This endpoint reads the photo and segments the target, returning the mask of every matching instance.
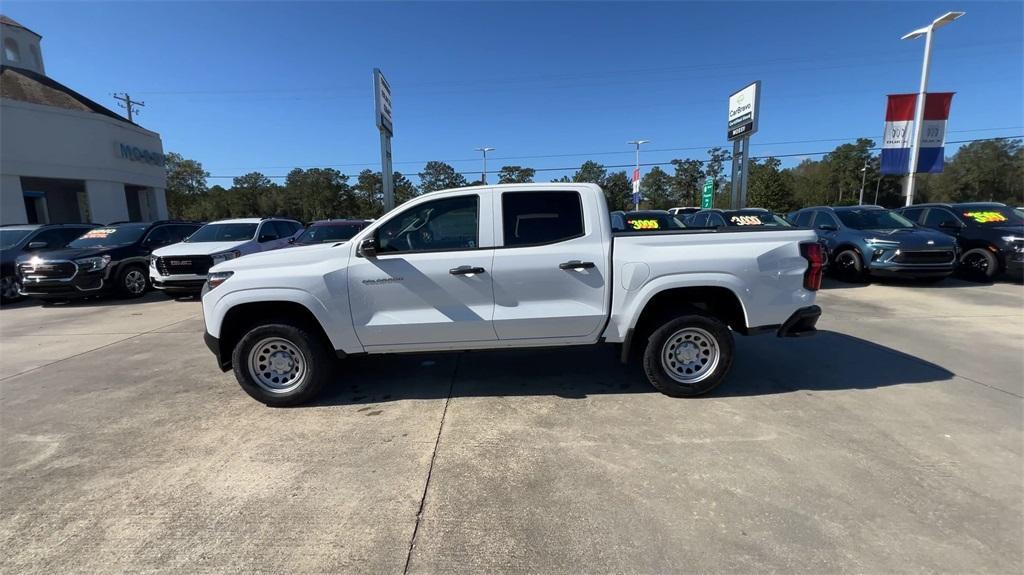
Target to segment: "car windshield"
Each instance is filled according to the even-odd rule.
[[[776,214],[769,212],[749,210],[750,211],[739,210],[735,211],[727,211],[722,214],[728,225],[733,226],[756,227],[792,227],[791,224]]]
[[[138,241],[149,227],[149,224],[127,224],[129,225],[108,226],[91,229],[83,235],[69,244],[68,248],[84,248],[107,247],[133,244]]]
[[[362,223],[340,223],[336,224],[330,224],[314,225],[308,228],[296,239],[295,243],[305,245],[330,242],[345,241],[350,239],[366,226]]]
[[[983,206],[975,208],[967,207],[960,209],[960,214],[969,224],[987,226],[1012,225],[1019,225],[1024,224],[1024,218],[1021,211],[1007,207],[991,206]]]
[[[668,229],[684,229],[686,226],[677,217],[667,213],[651,212],[634,212],[624,214],[625,227],[626,231],[654,231]]]
[[[874,229],[899,229],[916,227],[910,220],[894,212],[877,209],[870,210],[837,210],[836,214],[845,226],[855,229],[863,230]]]
[[[34,230],[26,229],[9,229],[5,230],[0,230],[0,249],[7,249],[16,245],[31,233]]]
[[[183,241],[190,243],[211,242],[242,241],[253,239],[255,235],[258,224],[254,223],[214,223],[205,225],[200,228],[190,236]]]

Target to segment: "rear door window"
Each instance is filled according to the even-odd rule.
[[[960,224],[956,217],[949,211],[939,208],[930,208],[925,218],[924,225],[931,228],[938,228],[944,223],[951,223],[955,226],[959,226]],[[913,220],[917,219],[910,217],[908,213],[904,213],[905,216]]]
[[[814,211],[809,210],[809,211],[800,212],[796,218],[796,225],[800,227],[811,227],[814,217]]]
[[[905,217],[916,223],[921,223],[921,216],[924,211],[924,208],[908,208],[910,209],[901,210],[900,213]]]
[[[545,191],[543,192],[507,192],[502,194],[502,205],[504,242],[504,246],[524,246],[550,244],[584,236],[584,228],[581,200],[579,193],[572,191]]]

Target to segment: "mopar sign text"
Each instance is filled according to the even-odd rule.
[[[156,166],[164,166],[165,162],[165,156],[161,153],[139,148],[128,144],[119,143],[115,145],[115,154],[119,157],[130,161],[144,163]]]

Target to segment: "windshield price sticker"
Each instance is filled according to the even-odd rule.
[[[732,216],[729,220],[738,226],[753,225],[764,225],[761,219],[757,216]]]
[[[644,220],[628,220],[627,223],[631,225],[634,230],[656,229],[660,229],[659,221],[652,219],[646,219]]]
[[[83,239],[100,239],[107,238],[111,234],[115,232],[116,230],[112,228],[100,228],[98,229],[93,229],[87,232],[83,237]]]
[[[999,212],[991,211],[980,211],[978,212],[964,212],[964,216],[974,219],[977,223],[1000,222],[1008,221],[1008,218]]]

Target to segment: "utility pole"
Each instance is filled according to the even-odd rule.
[[[863,205],[863,201],[864,191],[866,176],[866,172],[868,165],[868,161],[866,158],[863,168],[861,169],[862,175],[862,182],[860,190],[858,205]]]
[[[639,193],[640,177],[640,145],[651,141],[647,140],[638,139],[633,141],[627,142],[627,144],[635,145],[636,151],[635,169],[633,176],[633,190],[634,210],[639,210],[640,192]]]
[[[133,122],[133,117],[136,112],[135,107],[144,107],[146,103],[139,101],[133,101],[128,93],[116,93],[112,96],[119,101],[119,106],[126,109],[129,122]]]
[[[475,151],[481,151],[483,155],[483,164],[482,179],[481,177],[482,184],[487,184],[487,152],[496,150],[494,147],[486,147],[476,148]]]

